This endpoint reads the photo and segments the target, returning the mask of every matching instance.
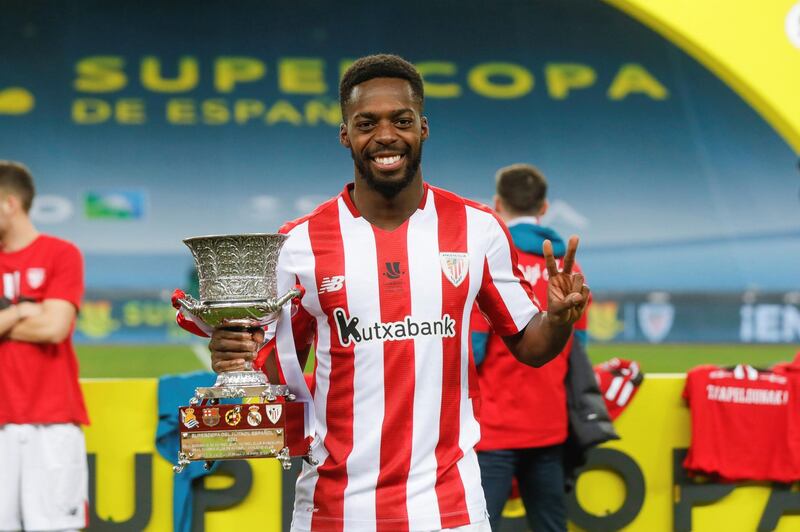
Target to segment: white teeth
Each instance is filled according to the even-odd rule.
[[[390,165],[395,163],[399,161],[401,157],[400,155],[393,155],[395,156],[385,157],[375,157],[375,161],[383,165]]]

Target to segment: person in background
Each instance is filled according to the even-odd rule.
[[[82,257],[77,247],[70,242],[39,233],[31,221],[29,214],[35,191],[32,176],[26,167],[14,162],[0,161],[0,276],[3,285],[0,303],[0,388],[4,396],[0,410],[0,530],[66,531],[87,527],[88,475],[84,437],[80,426],[89,422],[78,379],[78,366],[71,339],[84,287]]]
[[[476,447],[492,530],[498,530],[502,511],[512,489],[512,481],[516,476],[529,524],[534,531],[564,531],[567,526],[564,489],[564,446],[568,433],[567,393],[565,382],[572,342],[586,343],[586,313],[576,322],[573,336],[559,355],[540,368],[529,367],[519,363],[508,350],[501,337],[494,333],[476,306],[471,322],[471,338],[474,358],[477,367],[481,401],[480,411],[481,439]],[[537,168],[526,164],[517,164],[500,169],[496,175],[495,210],[507,225],[519,257],[519,265],[525,278],[531,283],[536,297],[546,311],[546,293],[549,274],[557,265],[548,265],[544,255],[550,247],[556,259],[562,263],[566,250],[565,243],[554,230],[540,225],[539,221],[548,209],[546,179]],[[571,271],[581,271],[575,263]]]

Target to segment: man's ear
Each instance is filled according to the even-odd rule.
[[[19,200],[12,194],[8,194],[0,196],[0,208],[5,216],[11,215],[14,211],[16,206],[20,204]]]
[[[340,123],[339,137],[340,143],[345,147],[349,149],[351,145],[347,132],[347,127],[345,123]]]
[[[421,140],[424,141],[429,137],[429,125],[427,117],[423,116],[421,118]]]
[[[543,217],[546,213],[549,207],[549,202],[545,199],[539,212],[538,215],[539,218]]]
[[[495,212],[501,215],[503,214],[502,202],[499,196],[495,194],[493,197],[494,207]]]

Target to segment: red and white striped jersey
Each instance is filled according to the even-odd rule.
[[[500,336],[520,332],[537,311],[530,286],[522,277],[506,226],[487,208],[446,191],[425,185],[423,200],[411,217],[393,232],[377,228],[362,217],[351,200],[349,185],[341,194],[317,208],[313,213],[282,228],[289,236],[281,252],[278,271],[279,294],[300,283],[305,290],[301,300],[302,312],[316,322],[316,364],[314,382],[315,435],[312,450],[319,465],[305,463],[297,482],[293,526],[297,530],[427,530],[456,527],[485,520],[486,510],[474,445],[479,439],[479,426],[473,410],[474,368],[470,352],[469,317],[475,300]],[[283,319],[277,326],[276,343],[280,360],[287,361],[286,352],[296,349],[291,328]],[[284,363],[283,374],[290,380]]]

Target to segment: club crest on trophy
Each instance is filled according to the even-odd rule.
[[[178,407],[181,424],[179,461],[174,471],[179,472],[192,461],[204,461],[207,468],[216,460],[270,457],[278,458],[286,470],[290,467],[290,456],[304,456],[311,461],[305,421],[309,415],[310,404],[297,399],[287,385],[269,383],[265,372],[254,370],[249,362],[245,370],[220,373],[212,387],[198,387],[189,405]],[[301,294],[295,287],[278,297],[277,290],[277,268],[279,253],[288,236],[281,234],[239,234],[233,235],[203,236],[188,238],[183,241],[191,250],[199,278],[199,301],[187,295],[176,300],[182,314],[206,331],[218,328],[247,329],[266,326],[276,321],[292,299]],[[227,404],[240,399],[247,404]]]

